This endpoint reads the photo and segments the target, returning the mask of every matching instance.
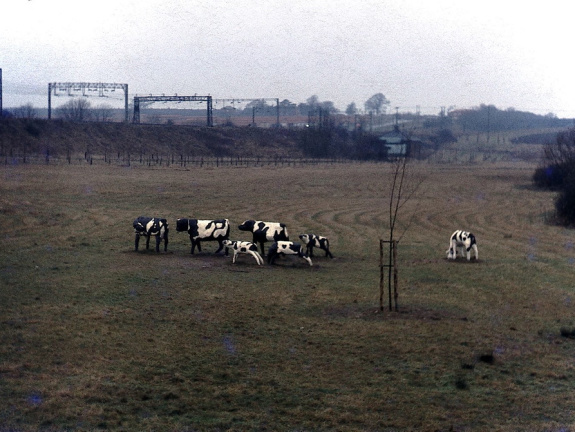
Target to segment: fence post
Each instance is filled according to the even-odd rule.
[[[393,268],[394,290],[394,298],[395,310],[397,313],[398,309],[398,276],[397,253],[397,248],[398,244],[397,240],[393,240]]]
[[[384,241],[380,239],[380,293],[380,311],[384,310],[383,302],[384,292],[384,262],[383,264],[384,255],[383,250],[384,246]]]

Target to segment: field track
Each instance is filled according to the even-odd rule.
[[[399,236],[399,312],[379,311],[379,239],[387,237],[389,187],[393,165],[365,163],[304,166],[158,168],[97,165],[21,165],[0,167],[0,223],[3,230],[0,275],[0,430],[367,430],[554,431],[575,429],[572,408],[575,402],[575,344],[566,332],[575,329],[574,307],[575,231],[551,224],[554,195],[531,187],[532,164],[512,162],[448,165],[422,162],[411,165],[408,188],[422,183],[401,209],[397,231]],[[236,227],[246,219],[286,222],[292,239],[307,231],[330,237],[333,261],[317,250],[313,268],[301,259],[283,258],[276,265],[257,267],[251,257],[242,256],[234,266],[229,257],[213,255],[216,245],[205,243],[202,252],[191,257],[188,236],[174,231],[178,217],[230,218],[233,239],[251,239]],[[168,252],[133,251],[132,220],[141,215],[167,217],[171,227]],[[479,262],[446,261],[449,235],[456,229],[470,230],[478,237]]]

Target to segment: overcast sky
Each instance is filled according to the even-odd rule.
[[[465,108],[491,103],[501,109],[512,108],[544,114],[552,111],[560,117],[575,117],[575,79],[572,66],[574,2],[554,0],[529,2],[510,0],[465,1],[461,0],[221,0],[2,0],[0,23],[0,67],[3,71],[3,104],[5,108],[32,102],[36,107],[47,106],[47,84],[53,81],[129,83],[130,96],[151,94],[210,95],[215,98],[279,98],[301,103],[314,94],[322,101],[331,101],[342,111],[353,101],[361,110],[368,97],[380,92],[402,111],[438,112],[442,106]]]

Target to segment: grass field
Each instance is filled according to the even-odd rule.
[[[410,168],[426,181],[402,211],[401,226],[412,220],[399,245],[399,312],[379,311],[379,238],[386,235],[390,165],[365,163],[308,167],[132,168],[104,165],[24,165],[0,167],[0,221],[3,239],[0,266],[0,430],[277,431],[449,431],[565,431],[575,429],[575,340],[569,337],[575,326],[575,232],[546,223],[553,208],[553,194],[532,189],[530,179],[535,166],[521,162],[487,162],[458,165],[419,163]],[[284,258],[276,265],[258,267],[251,257],[241,256],[233,266],[230,257],[214,254],[216,244],[204,244],[204,252],[191,256],[188,236],[174,231],[176,217],[230,218],[233,239],[251,239],[236,226],[248,218],[286,222],[293,238],[307,231],[330,237],[333,260],[318,253],[311,268],[302,260]],[[132,220],[141,215],[166,217],[171,224],[169,252],[133,251]],[[449,235],[456,229],[472,230],[478,238],[479,262],[446,261]]]

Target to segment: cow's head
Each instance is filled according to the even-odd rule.
[[[301,234],[303,235],[299,235],[300,241],[301,239],[304,244],[308,244],[310,240],[310,235],[308,234]]]
[[[180,232],[184,231],[188,231],[189,227],[189,223],[187,218],[180,218],[182,219],[177,219],[176,226],[176,231]]]
[[[253,232],[255,225],[255,220],[247,220],[242,223],[242,224],[238,226],[238,229],[242,231],[251,231]]]

